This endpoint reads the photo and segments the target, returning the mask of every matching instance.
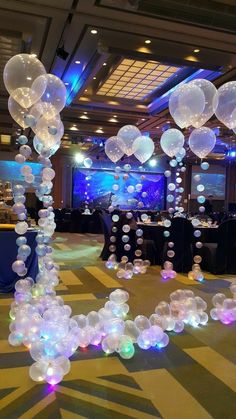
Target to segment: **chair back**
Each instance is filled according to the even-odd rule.
[[[193,263],[193,254],[192,250],[193,234],[194,230],[192,225],[190,221],[185,218],[178,217],[176,218],[172,218],[170,229],[170,235],[167,241],[171,241],[174,243],[174,247],[170,250],[174,250],[175,254],[174,258],[166,258],[173,263],[173,269],[177,272],[186,272],[190,271]]]
[[[218,244],[216,252],[216,261],[217,273],[229,273],[236,274],[236,219],[228,219],[220,224],[218,228]]]

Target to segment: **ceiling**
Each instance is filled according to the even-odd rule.
[[[223,1],[213,0],[80,0],[0,0],[0,70],[2,74],[5,63],[12,55],[21,52],[34,53],[41,59],[47,70],[59,76],[66,84],[68,93],[67,106],[61,114],[65,127],[65,135],[63,141],[64,152],[74,151],[78,146],[97,155],[102,153],[105,139],[116,134],[120,127],[126,124],[135,124],[144,132],[148,132],[155,142],[156,153],[160,154],[159,139],[164,128],[175,125],[168,111],[168,97],[178,83],[202,77],[212,80],[218,86],[227,81],[236,79],[236,6],[234,0]],[[0,76],[0,134],[9,135],[13,144],[18,128],[7,112],[7,95]],[[234,142],[233,133],[226,129],[213,118],[208,125],[217,129],[218,137],[216,152],[221,153]],[[2,144],[0,150],[10,146]]]

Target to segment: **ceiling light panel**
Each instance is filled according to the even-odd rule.
[[[118,97],[135,100],[141,100],[151,93],[168,79],[180,69],[177,67],[164,65],[158,62],[150,61],[146,62],[127,59],[123,59],[116,69],[110,74],[108,78],[100,87],[97,92],[97,95]]]

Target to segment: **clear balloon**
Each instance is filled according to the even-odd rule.
[[[52,119],[55,115],[59,114],[64,107],[66,103],[66,88],[63,82],[56,76],[52,74],[47,74],[38,77],[35,82],[41,82],[46,84],[46,88],[40,100],[37,105],[39,111],[43,114],[45,119]]]
[[[155,148],[153,140],[150,137],[141,135],[136,138],[133,143],[132,147],[133,153],[135,156],[142,164],[149,160],[153,153]]]
[[[169,129],[164,132],[161,137],[160,144],[162,149],[165,153],[166,154],[171,157],[175,156],[180,150],[182,150],[184,143],[184,136],[180,130],[172,128],[174,129]]]
[[[218,94],[215,95],[214,102],[214,106],[216,107],[215,114],[218,119],[225,125],[230,129],[234,129],[236,126],[236,81],[232,81],[224,84],[218,89]]]
[[[11,116],[17,123],[19,125],[24,129],[30,126],[27,116],[29,115],[29,112],[34,117],[36,122],[40,117],[41,113],[40,112],[37,108],[33,106],[30,110],[23,108],[19,103],[14,100],[12,96],[10,96],[8,100],[8,109]]]
[[[123,157],[124,153],[122,150],[123,143],[122,142],[117,136],[112,136],[114,137],[110,137],[105,143],[105,153],[110,160],[115,163]]]
[[[205,106],[201,114],[196,121],[195,121],[191,124],[196,128],[198,128],[202,126],[211,118],[215,111],[217,107],[218,103],[218,92],[216,88],[213,83],[205,79],[195,79],[188,84],[190,85],[194,85],[200,88],[204,94],[205,98]]]
[[[119,130],[117,135],[121,141],[121,149],[125,154],[129,156],[133,154],[133,144],[136,138],[142,135],[141,134],[140,130],[135,126],[131,125],[125,125]]]
[[[200,127],[202,128],[194,129],[190,135],[189,140],[189,146],[192,152],[198,156],[199,158],[203,158],[207,156],[213,149],[215,145],[216,141],[216,137],[214,131],[207,127]]]
[[[45,91],[46,87],[46,84],[44,80],[40,80],[37,78],[47,74],[43,65],[35,56],[28,54],[19,54],[12,57],[6,64],[4,69],[3,76],[5,86],[9,93],[15,101],[19,103],[23,108],[28,108],[30,107],[39,100]]]

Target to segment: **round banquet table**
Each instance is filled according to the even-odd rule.
[[[18,246],[16,244],[16,240],[19,236],[13,231],[0,230],[0,293],[6,293],[14,291],[15,282],[19,279],[16,273],[12,272],[11,266],[15,259],[16,259]],[[35,278],[38,272],[38,259],[37,255],[35,251],[36,243],[35,239],[37,232],[35,231],[28,231],[25,235],[27,239],[27,243],[31,248],[31,252],[30,256],[26,259],[26,266],[28,270],[27,275],[31,277],[35,280]]]
[[[144,239],[149,240],[153,240],[155,244],[157,251],[157,264],[161,265],[163,261],[162,258],[163,253],[164,243],[170,239],[165,238],[163,234],[166,229],[163,225],[158,224],[157,222],[145,223],[139,222],[137,226],[143,230],[143,235]],[[217,243],[217,233],[218,229],[214,227],[198,227],[197,229],[201,231],[201,236],[197,240],[201,241],[204,243]],[[196,243],[196,239],[193,235],[193,243]]]

